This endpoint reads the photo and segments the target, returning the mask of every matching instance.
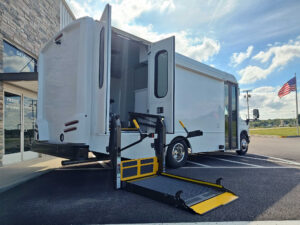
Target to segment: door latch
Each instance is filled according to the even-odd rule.
[[[162,107],[157,107],[157,114],[165,113],[164,112],[164,108]]]

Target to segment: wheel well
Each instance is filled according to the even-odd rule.
[[[171,143],[181,140],[185,141],[185,142],[189,149],[190,148],[191,150],[191,146],[189,142],[186,137],[182,136],[178,136],[174,138],[171,142]]]
[[[245,130],[243,130],[240,135],[240,136],[245,135],[246,138],[248,143],[250,142],[248,132]]]

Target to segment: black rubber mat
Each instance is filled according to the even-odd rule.
[[[149,189],[170,195],[174,196],[178,191],[182,191],[181,198],[185,201],[186,205],[191,206],[195,204],[206,200],[216,196],[225,192],[221,189],[216,188],[187,181],[172,178],[164,176],[155,176],[147,178],[141,180],[131,181],[130,183]]]

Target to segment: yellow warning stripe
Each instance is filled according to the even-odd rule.
[[[148,159],[152,159],[157,161],[157,157],[148,157],[146,158],[134,159],[121,161],[121,164],[129,162],[138,161],[147,160]]]
[[[198,180],[190,179],[192,178],[187,178],[183,177],[170,174],[164,173],[160,173],[163,175],[168,176],[170,177],[179,179],[188,181],[201,184],[212,186],[220,188],[223,188],[222,185],[220,185],[208,182]]]
[[[209,211],[222,205],[223,205],[227,204],[238,198],[237,196],[231,193],[227,192],[224,193],[217,196],[202,202],[196,204],[190,207],[193,211],[199,214],[203,214]]]
[[[148,178],[150,176],[156,174],[152,172],[148,173],[140,174],[134,176],[126,177],[127,178],[122,177],[123,175],[122,173],[121,180],[121,181],[136,180],[139,178],[143,178],[146,177]]]
[[[125,166],[123,164],[122,168],[124,169],[136,167],[139,165]],[[155,163],[153,162],[149,163],[141,164],[140,166],[154,165],[153,164]]]

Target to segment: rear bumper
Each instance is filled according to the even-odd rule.
[[[68,159],[72,160],[79,159],[87,159],[89,150],[88,146],[84,144],[69,144],[71,143],[65,144],[57,144],[46,142],[41,142],[37,141],[33,143],[30,150],[35,152],[49,155]]]

